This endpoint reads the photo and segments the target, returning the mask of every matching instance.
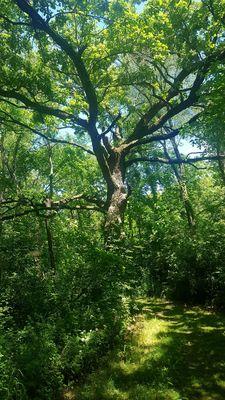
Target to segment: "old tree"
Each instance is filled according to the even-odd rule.
[[[113,1],[1,0],[0,20],[1,24],[1,73],[0,102],[2,179],[1,196],[1,219],[6,220],[31,213],[58,211],[62,209],[93,209],[105,212],[105,231],[107,239],[120,235],[128,197],[132,190],[127,179],[127,171],[142,161],[172,164],[177,172],[182,163],[194,163],[200,160],[223,159],[223,147],[216,152],[210,151],[196,157],[183,158],[177,150],[176,139],[188,132],[198,137],[198,128],[209,118],[216,118],[215,113],[209,111],[214,99],[222,99],[225,57],[224,34],[225,2],[218,0],[154,0],[143,2],[118,0]],[[42,199],[29,196],[16,175],[15,168],[11,168],[10,172],[15,184],[12,191],[5,188],[7,164],[7,159],[4,149],[4,139],[11,134],[16,142],[13,158],[15,166],[21,138],[27,132],[33,137],[33,150],[44,143],[49,149],[49,184]],[[51,143],[59,145],[67,144],[78,148],[86,154],[85,159],[96,158],[103,180],[100,186],[93,188],[84,187],[83,192],[78,192],[76,186],[67,194],[65,188],[54,189],[54,174],[51,168]],[[171,139],[175,150],[175,158],[169,157],[166,144]],[[193,217],[186,201],[186,208],[190,225]]]

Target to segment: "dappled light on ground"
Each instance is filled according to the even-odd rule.
[[[125,345],[123,351],[113,351],[103,362],[97,371],[91,374],[86,382],[79,387],[75,388],[74,398],[78,400],[190,400],[198,399],[203,400],[225,400],[225,317],[196,307],[192,308],[177,306],[165,301],[139,300],[140,318],[135,327],[135,332]]]

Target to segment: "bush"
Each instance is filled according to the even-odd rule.
[[[10,269],[8,260],[3,276],[4,290],[1,295],[1,304],[5,307],[3,344],[4,349],[1,360],[2,374],[0,378],[1,398],[8,400],[42,400],[59,399],[63,386],[76,378],[97,363],[99,356],[123,336],[129,316],[129,302],[125,296],[125,275],[127,260],[123,257],[108,251],[102,250],[97,241],[88,241],[86,236],[77,234],[76,245],[72,246],[74,239],[68,229],[55,236],[55,244],[57,248],[57,261],[56,270],[47,269],[46,258],[39,255],[38,259],[32,259],[32,237],[28,249],[18,245],[16,255],[10,254]],[[65,250],[62,241],[67,238],[68,246]]]

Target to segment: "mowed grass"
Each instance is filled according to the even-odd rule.
[[[140,315],[122,351],[114,349],[100,364],[98,370],[90,374],[86,381],[67,394],[65,398],[79,400],[193,400],[197,399],[204,400],[225,400],[225,316],[195,307],[189,308],[175,305],[167,301],[155,300],[148,300],[139,299],[138,304]]]

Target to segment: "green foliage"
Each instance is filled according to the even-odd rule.
[[[195,230],[191,231],[187,223],[184,205],[179,197],[178,187],[170,184],[160,193],[147,195],[142,193],[132,199],[128,212],[132,215],[127,219],[132,218],[132,235],[131,240],[133,247],[133,254],[137,271],[137,275],[142,282],[142,286],[146,287],[146,278],[148,283],[148,291],[150,295],[164,295],[180,301],[208,304],[225,309],[224,295],[224,283],[225,261],[223,251],[225,240],[224,209],[223,205],[224,187],[220,186],[221,182],[216,179],[218,175],[209,170],[207,174],[200,171],[194,174],[192,170],[192,176],[189,180],[189,193],[192,204],[196,212],[196,225]]]
[[[141,294],[164,296],[184,302],[201,303],[225,310],[225,271],[225,225],[224,196],[225,173],[223,156],[218,164],[200,163],[200,170],[181,164],[172,140],[166,151],[165,143],[152,137],[179,128],[181,139],[191,138],[193,144],[206,147],[208,153],[221,154],[225,150],[224,129],[224,1],[174,0],[125,1],[41,0],[1,1],[0,80],[0,218],[1,245],[0,250],[0,397],[4,400],[43,400],[60,399],[64,388],[96,365],[99,358],[124,336],[130,316],[137,310],[133,298]],[[136,387],[132,397],[159,396],[154,390]],[[202,114],[193,129],[185,123],[197,112]],[[32,6],[44,20],[40,23],[25,11]],[[115,217],[107,239],[106,221],[110,210]],[[134,157],[151,158],[151,163],[131,164]],[[188,218],[188,207],[192,209],[196,220],[192,227]],[[177,394],[168,388],[167,396],[177,400]],[[167,370],[161,369],[161,379],[168,378]],[[187,165],[190,156],[180,154]],[[112,398],[118,395],[112,383]],[[129,186],[133,195],[128,196]]]
[[[43,229],[43,226],[37,227],[38,221],[33,218],[33,231],[23,231],[23,237],[18,237],[18,229],[25,229],[25,223],[14,224],[14,233],[10,232],[8,225],[3,233],[3,244],[8,250],[8,259],[1,253],[3,269],[1,277],[3,290],[1,298],[2,305],[4,312],[1,316],[4,322],[4,328],[1,335],[2,350],[1,367],[4,371],[1,378],[2,392],[7,399],[14,399],[14,392],[20,400],[59,398],[64,383],[68,383],[84,371],[97,363],[99,355],[103,353],[124,334],[129,315],[129,304],[124,294],[125,270],[126,260],[122,257],[112,254],[101,249],[95,240],[91,241],[75,227],[71,233],[71,225],[65,229],[65,221],[54,221],[54,233],[57,258],[56,270],[50,270],[48,264],[48,257],[44,257],[46,250],[46,239],[42,230],[42,241],[40,246],[40,238],[32,234],[38,229]],[[16,252],[11,252],[12,248],[16,248]]]

